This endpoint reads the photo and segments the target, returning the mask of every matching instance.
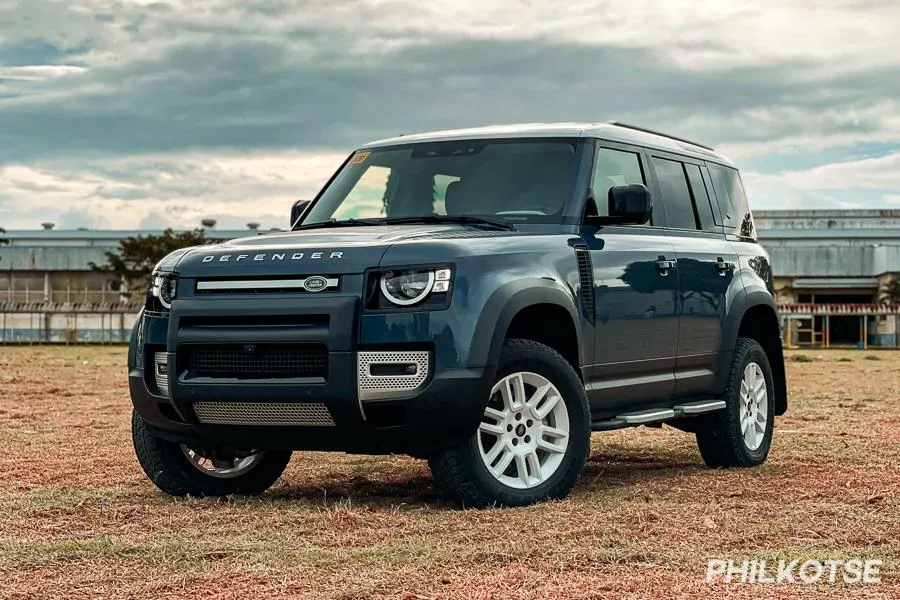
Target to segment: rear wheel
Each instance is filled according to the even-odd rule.
[[[571,365],[551,348],[529,340],[510,340],[505,344],[496,378],[478,430],[466,442],[431,459],[429,463],[437,485],[446,494],[472,507],[499,504],[513,506],[527,505],[550,498],[561,498],[568,494],[582,470],[589,448],[590,431],[589,416],[583,385]]]
[[[735,350],[724,397],[726,409],[708,415],[696,435],[699,450],[704,461],[709,467],[747,467],[762,464],[767,457],[772,441],[774,425],[774,380],[766,353],[757,341],[747,338],[739,338]]]
[[[245,495],[258,495],[268,489],[282,474],[291,457],[291,451],[246,451],[200,448],[169,441],[156,436],[135,411],[132,420],[132,433],[134,446],[139,463],[146,474],[161,491],[173,496],[220,496],[236,494]]]

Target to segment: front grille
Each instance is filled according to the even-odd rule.
[[[200,377],[249,379],[258,378],[326,378],[328,373],[328,352],[325,344],[200,344],[183,346],[184,364],[190,376]]]
[[[199,401],[192,406],[199,422],[206,424],[263,426],[288,426],[333,427],[335,424],[327,407],[321,403],[259,403],[237,402],[217,402]]]

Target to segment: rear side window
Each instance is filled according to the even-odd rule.
[[[706,231],[720,231],[716,226],[710,202],[710,198],[699,166],[691,164],[686,164],[685,168],[689,181],[700,228]]]
[[[668,228],[675,228],[696,230],[698,226],[683,164],[679,162],[658,158],[651,158],[666,210]]]
[[[593,189],[597,205],[598,216],[609,216],[608,190],[612,187],[633,184],[645,184],[638,154],[601,147],[597,152],[594,169]]]
[[[709,164],[708,168],[719,208],[721,223],[729,233],[756,240],[757,236],[749,206],[738,171],[731,168],[719,165]]]

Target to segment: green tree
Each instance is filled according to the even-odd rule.
[[[879,291],[879,301],[886,304],[900,304],[900,276],[896,275]]]
[[[385,216],[392,216],[391,204],[395,194],[398,183],[399,183],[395,169],[391,169],[386,182],[385,191],[382,198],[383,208],[383,212]]]
[[[7,245],[9,244],[9,240],[4,237],[1,236],[7,232],[4,228],[0,227],[0,246]],[[0,260],[2,260],[2,257],[0,257]]]
[[[173,251],[191,246],[201,245],[210,241],[203,230],[186,231],[177,233],[167,228],[161,235],[141,235],[126,238],[120,241],[116,251],[104,253],[108,262],[102,265],[91,262],[90,267],[95,271],[114,274],[126,283],[128,291],[122,295],[139,298],[147,293],[153,268],[160,260]]]

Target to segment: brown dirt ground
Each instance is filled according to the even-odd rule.
[[[131,450],[124,348],[0,347],[0,598],[236,598],[281,597],[361,599],[366,598],[691,598],[695,597],[774,598],[900,598],[900,352],[837,351],[789,354],[790,411],[777,422],[775,443],[767,464],[751,470],[710,470],[702,467],[692,436],[670,429],[633,429],[594,435],[586,471],[568,500],[514,510],[459,510],[437,497],[424,462],[407,458],[298,453],[280,483],[257,499],[173,500],[163,495],[142,475]],[[747,585],[704,582],[708,558],[744,559],[871,558],[884,560],[882,585]]]

